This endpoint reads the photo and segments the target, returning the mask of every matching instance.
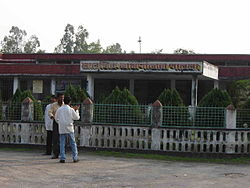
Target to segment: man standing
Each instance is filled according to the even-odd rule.
[[[52,136],[53,148],[52,146],[53,154],[52,159],[55,159],[59,157],[59,138],[58,125],[56,121],[55,120],[55,116],[57,109],[64,105],[64,94],[62,93],[58,93],[57,96],[57,102],[55,102],[52,104],[50,109],[48,113],[50,118],[53,119],[53,131]]]
[[[72,152],[72,154],[73,162],[77,162],[79,161],[78,156],[77,146],[75,141],[74,130],[74,126],[73,124],[74,120],[78,120],[80,119],[79,112],[79,106],[74,106],[73,109],[70,105],[71,99],[68,95],[64,99],[64,105],[57,110],[55,115],[55,119],[58,123],[59,127],[60,141],[60,161],[61,163],[65,163],[66,158],[65,153],[65,141],[66,137],[69,137],[70,145]]]
[[[51,107],[52,103],[56,102],[56,99],[55,95],[52,95],[50,98],[50,104],[47,105],[45,109],[44,117],[45,123],[45,127],[47,134],[46,147],[46,151],[45,155],[51,155],[52,149],[52,136],[53,124],[53,120],[49,118],[48,112]]]

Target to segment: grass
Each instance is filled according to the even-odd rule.
[[[152,154],[132,153],[122,152],[104,151],[93,151],[95,152],[90,152],[88,153],[102,156],[118,157],[123,158],[128,158],[147,159],[157,160],[170,161],[174,161],[179,162],[177,161],[188,162],[192,162],[211,163],[217,163],[236,164],[250,164],[250,158],[245,157],[229,158],[209,158],[189,157],[185,157],[173,156],[158,154]]]

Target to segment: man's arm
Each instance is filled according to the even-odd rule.
[[[72,119],[75,120],[79,120],[80,119],[79,110],[74,110],[72,107]]]
[[[48,111],[48,116],[52,119],[54,119],[53,111],[54,107],[54,103],[52,104],[51,105],[51,106],[49,110]]]

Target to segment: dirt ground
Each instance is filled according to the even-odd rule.
[[[86,154],[81,151],[79,155],[80,163],[73,163],[70,155],[68,152],[66,164],[59,163],[57,159],[52,159],[48,156],[44,156],[38,151],[0,151],[0,188],[17,188],[21,187],[25,188],[44,187],[61,187],[65,188],[70,187],[93,188],[171,188],[222,188],[237,188],[250,187],[250,165],[232,164],[222,164],[200,163],[163,161],[143,159],[120,158],[99,156],[92,154]]]

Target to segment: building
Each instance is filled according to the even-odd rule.
[[[36,98],[40,100],[49,94],[53,94],[64,91],[69,84],[76,85],[86,88],[92,99],[97,100],[105,96],[117,86],[121,88],[128,88],[137,98],[141,104],[147,104],[155,101],[164,88],[176,88],[181,95],[186,105],[196,105],[199,100],[211,89],[217,87],[222,89],[226,89],[229,83],[234,80],[245,79],[250,78],[250,55],[194,54],[190,55],[170,54],[0,54],[0,88],[3,101],[8,101],[19,87],[22,90],[31,90]]]

